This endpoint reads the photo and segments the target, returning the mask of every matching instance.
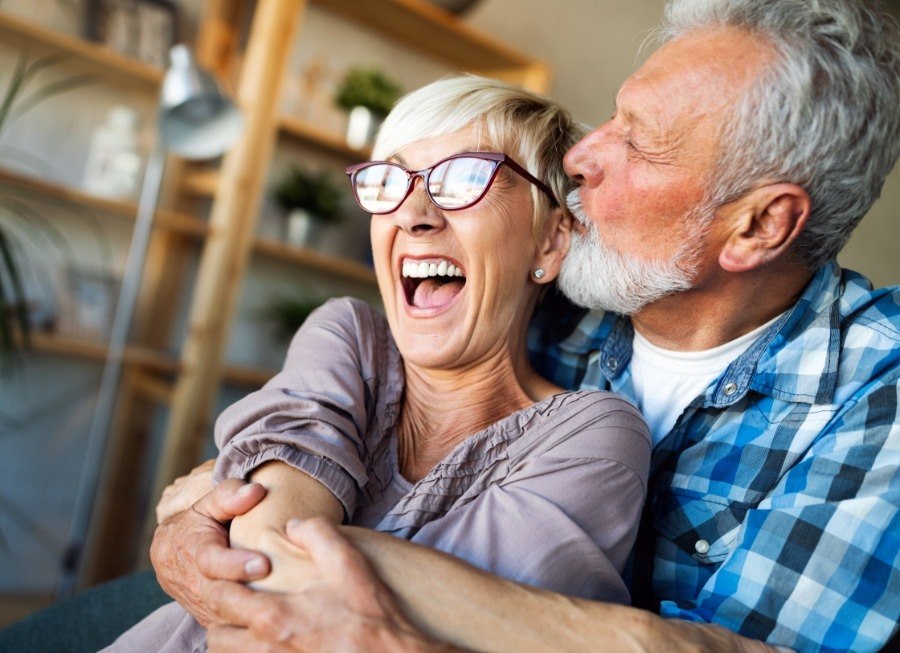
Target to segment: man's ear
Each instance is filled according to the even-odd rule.
[[[548,283],[555,279],[559,273],[563,260],[568,252],[570,244],[573,218],[565,208],[557,207],[552,210],[545,224],[542,237],[539,244],[531,270],[542,268],[546,274],[537,280],[532,274],[531,279],[534,283],[544,284]]]
[[[808,220],[811,209],[811,201],[806,191],[796,184],[778,183],[757,188],[735,202],[727,210],[731,217],[730,235],[720,253],[719,262],[723,269],[732,272],[743,272],[763,266],[779,258],[788,251]]]

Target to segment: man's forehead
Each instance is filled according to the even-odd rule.
[[[615,100],[617,114],[635,123],[649,126],[658,124],[661,115],[675,116],[684,113],[699,117],[734,101],[745,87],[763,68],[770,56],[758,38],[736,29],[698,30],[665,44],[622,84]]]

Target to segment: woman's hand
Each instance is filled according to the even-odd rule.
[[[213,489],[212,477],[215,460],[211,459],[196,467],[187,475],[178,478],[164,490],[161,498],[156,507],[157,524],[161,524],[168,519],[190,507]]]

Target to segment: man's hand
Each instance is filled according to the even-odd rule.
[[[231,603],[240,601],[253,592],[236,581],[250,581],[265,577],[270,571],[269,561],[265,556],[252,551],[229,548],[227,524],[235,517],[245,513],[259,503],[265,495],[265,489],[258,484],[247,484],[234,478],[223,482],[189,508],[166,520],[157,527],[150,552],[151,560],[162,588],[185,608],[204,626],[221,621],[220,610]]]
[[[161,524],[168,519],[190,507],[213,489],[213,471],[215,464],[215,460],[211,459],[196,467],[187,475],[178,478],[164,490],[161,498],[156,507],[157,524]]]
[[[291,542],[301,548],[317,571],[316,578],[297,591],[286,594],[255,594],[247,601],[222,603],[221,622],[236,624],[231,626],[213,624],[208,633],[209,651],[216,653],[252,653],[256,651],[311,652],[394,652],[398,651],[440,653],[460,650],[429,639],[415,629],[400,610],[393,596],[375,575],[365,557],[332,525],[323,519],[315,518],[303,522],[293,521],[288,525],[287,534]]]

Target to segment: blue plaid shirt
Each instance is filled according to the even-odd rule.
[[[647,508],[635,551],[633,590],[636,604],[657,609],[662,616],[719,624],[746,636],[803,651],[877,651],[889,638],[900,618],[900,356],[900,287],[876,290],[862,276],[830,264],[818,270],[797,305],[774,324],[701,395],[693,399],[654,451]],[[528,339],[536,369],[562,386],[607,389],[634,398],[629,366],[633,331],[629,320],[612,314],[578,312],[557,296],[538,310]]]

